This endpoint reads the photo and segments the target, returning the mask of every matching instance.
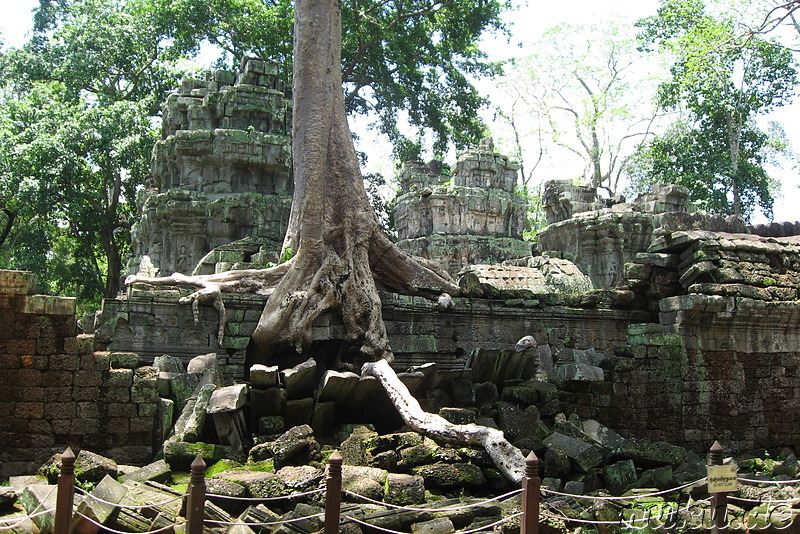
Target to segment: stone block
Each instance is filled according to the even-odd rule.
[[[111,517],[117,508],[115,504],[119,503],[127,493],[129,488],[118,482],[107,474],[97,485],[86,499],[78,505],[77,511],[92,520],[81,517],[77,525],[73,526],[73,532],[77,534],[96,534],[100,529],[99,525],[105,524]]]
[[[595,446],[557,432],[556,432],[545,438],[544,443],[548,449],[558,449],[564,451],[567,455],[582,471],[586,472],[602,463],[603,457],[600,451]]]
[[[316,373],[317,367],[316,362],[313,358],[309,358],[308,360],[289,369],[281,371],[281,375],[282,381],[287,392],[287,398],[291,400],[314,396],[313,395],[316,384]]]
[[[310,424],[313,411],[314,403],[313,398],[302,399],[290,400],[286,402],[285,418],[286,426],[291,427]]]
[[[278,386],[278,382],[279,374],[277,366],[268,366],[260,364],[255,364],[249,369],[250,383],[253,388],[262,389],[274,388]]]
[[[343,404],[358,384],[359,380],[359,376],[351,372],[340,372],[332,370],[328,370],[323,375],[318,386],[316,394],[317,402],[321,402],[332,401],[336,403]]]
[[[570,363],[556,366],[556,377],[563,380],[588,381],[602,382],[605,376],[603,368],[581,363]]]
[[[635,484],[637,480],[637,476],[635,467],[633,461],[629,460],[623,460],[607,466],[603,467],[603,476],[607,489],[614,495],[621,495],[631,486]]]
[[[247,402],[249,389],[248,384],[237,384],[235,385],[217,388],[212,395],[207,410],[208,414],[213,414],[225,412],[231,412],[244,407]]]

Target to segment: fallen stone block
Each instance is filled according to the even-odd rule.
[[[573,461],[578,468],[585,472],[601,464],[603,460],[602,454],[595,446],[578,440],[560,433],[555,432],[544,440],[545,446],[549,449],[558,449],[564,451],[569,458]]]

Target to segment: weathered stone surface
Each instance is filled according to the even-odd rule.
[[[273,444],[271,448],[274,456],[274,465],[277,470],[287,465],[307,463],[310,459],[319,459],[320,446],[314,438],[312,429],[307,425],[300,425],[292,428],[279,437]]]
[[[277,366],[268,366],[260,364],[256,364],[250,367],[249,373],[251,386],[254,388],[263,389],[273,388],[278,386],[279,371]]]
[[[13,506],[16,501],[17,501],[18,497],[16,490],[13,487],[7,486],[3,487],[0,487],[0,510],[5,510]]]
[[[276,474],[290,491],[294,493],[310,491],[314,489],[318,489],[325,475],[324,470],[307,465],[302,466],[285,466],[276,471]]]
[[[91,518],[92,522],[81,517],[77,525],[73,526],[73,532],[80,534],[94,534],[101,529],[97,524],[104,525],[118,507],[113,505],[119,503],[127,493],[129,488],[118,482],[109,476],[105,476],[91,492],[89,496],[78,505],[77,511],[81,514]]]
[[[207,409],[207,413],[211,414],[215,414],[223,412],[231,412],[242,408],[247,402],[249,389],[247,384],[236,384],[236,385],[221,387],[214,390],[209,402]]]
[[[446,534],[454,532],[455,528],[451,520],[446,517],[441,518],[437,518],[427,521],[412,524],[411,528],[414,534]]]
[[[304,362],[297,365],[292,368],[281,371],[281,375],[282,381],[287,392],[287,398],[291,400],[307,397],[312,397],[316,381],[316,373],[317,367],[316,362],[312,357]]]
[[[686,450],[680,447],[664,442],[654,442],[638,439],[630,439],[625,442],[623,446],[614,451],[613,458],[630,459],[638,466],[646,468],[667,465],[678,466],[686,459]]]
[[[627,488],[635,484],[637,480],[637,476],[635,467],[633,461],[629,460],[625,460],[603,467],[603,476],[607,489],[614,495],[620,495],[625,492]]]
[[[598,449],[592,445],[578,440],[560,433],[555,432],[544,440],[545,446],[550,449],[562,449],[578,468],[585,472],[601,464],[603,458]]]
[[[226,471],[213,476],[213,478],[234,482],[243,486],[246,488],[248,496],[254,498],[271,498],[283,496],[289,493],[283,480],[274,473],[259,471]]]
[[[260,418],[259,417],[258,430],[259,434],[264,435],[272,435],[281,433],[285,431],[285,427],[284,418],[281,416],[265,416]]]
[[[142,482],[150,480],[155,482],[162,483],[166,482],[171,477],[171,471],[165,460],[161,459],[122,476],[122,480],[133,480],[138,482]]]
[[[563,450],[555,448],[548,448],[545,453],[543,466],[545,477],[549,478],[562,479],[568,477],[572,469],[571,463],[568,455]]]
[[[558,365],[556,368],[556,377],[560,379],[567,380],[590,381],[602,382],[605,378],[604,371],[602,368],[581,363],[572,363],[564,365]]]
[[[425,503],[425,491],[424,478],[420,476],[394,473],[388,473],[386,481],[386,489],[385,498],[386,502],[402,506],[406,506]]]
[[[199,388],[196,399],[189,398],[183,411],[175,424],[174,433],[169,439],[173,441],[177,441],[193,443],[197,441],[202,434],[205,425],[207,409],[213,393],[216,389],[216,386],[212,384],[207,384]]]
[[[625,442],[624,438],[612,430],[595,420],[589,419],[581,422],[581,429],[585,435],[592,439],[595,443],[608,450],[614,450],[623,446]]]
[[[314,407],[314,399],[309,397],[304,399],[288,400],[285,406],[285,425],[288,427],[292,427],[304,425],[308,425],[312,422],[312,418]]]
[[[99,482],[106,476],[117,477],[117,465],[115,461],[84,449],[79,452],[76,458],[74,466],[74,474],[77,480],[88,482]]]
[[[485,483],[486,479],[480,468],[471,464],[457,463],[452,464],[442,463],[426,465],[416,467],[412,469],[412,473],[424,478],[426,487],[446,489],[479,487]]]
[[[200,442],[196,443],[191,443],[175,441],[166,441],[163,446],[164,459],[173,471],[189,471],[191,464],[196,458],[198,454],[202,457],[205,463],[209,465],[225,458],[234,459],[241,462],[245,461],[244,456],[239,452],[223,445],[209,444]]]
[[[36,514],[37,512],[50,509],[55,510],[57,493],[55,485],[29,485],[21,493],[19,497],[19,501],[22,506],[30,516],[36,515],[31,519],[40,532],[53,532],[55,521],[55,513]],[[77,523],[76,518],[72,517],[73,524]]]

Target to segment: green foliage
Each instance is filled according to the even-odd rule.
[[[0,52],[0,213],[0,267],[34,270],[40,277],[42,291],[77,296],[86,302],[98,302],[101,296],[115,296],[121,285],[122,261],[130,246],[129,228],[136,216],[135,195],[149,172],[149,159],[156,136],[152,120],[168,90],[176,85],[179,73],[170,65],[184,50],[164,32],[169,29],[147,0],[131,0],[121,3],[114,0],[43,0],[36,14],[33,38],[23,47]]]
[[[388,136],[395,145],[398,159],[408,162],[409,146],[416,142],[401,133],[398,121],[406,119],[412,128],[427,129],[434,133],[434,152],[443,153],[451,141],[461,149],[478,140],[484,130],[476,111],[486,103],[469,78],[498,74],[500,66],[489,62],[477,46],[484,31],[496,32],[505,30],[499,16],[508,4],[499,0],[412,0],[404,2],[381,2],[373,0],[353,0],[342,4],[343,37],[342,50],[342,72],[347,112],[359,114],[375,114],[380,131]],[[276,61],[284,79],[290,79],[292,68],[293,3],[289,0],[148,0],[163,13],[160,19],[173,21],[172,34],[187,43],[211,42],[224,51],[219,63],[231,65],[246,55]]]
[[[597,187],[604,187],[612,194],[616,192],[624,160],[648,134],[655,114],[653,80],[660,72],[657,63],[650,61],[646,68],[641,68],[646,56],[638,50],[634,30],[629,24],[614,19],[587,25],[562,24],[546,31],[531,47],[536,52],[518,61],[501,86],[509,96],[500,106],[498,115],[511,128],[512,152],[521,165],[523,183],[527,183],[537,166],[546,160],[562,162],[565,157],[583,162],[583,180]],[[523,145],[538,147],[538,154],[522,149]]]
[[[707,14],[701,0],[662,0],[657,15],[639,21],[644,47],[668,53],[674,60],[671,70],[672,78],[659,86],[659,100],[662,108],[685,111],[688,118],[642,150],[632,173],[640,176],[650,168],[653,181],[678,180],[691,189],[694,198],[713,211],[749,217],[756,205],[771,216],[774,183],[763,167],[770,152],[777,148],[776,137],[766,134],[757,127],[753,119],[788,102],[798,81],[791,52],[779,45],[747,32],[739,34],[736,21]]]
[[[516,186],[515,190],[515,194],[526,199],[528,203],[527,221],[523,236],[526,241],[532,241],[536,243],[538,234],[547,225],[546,220],[546,215],[543,208],[541,186],[535,189],[528,186]]]

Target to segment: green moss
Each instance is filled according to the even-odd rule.
[[[248,463],[240,468],[238,469],[244,469],[250,471],[269,472],[274,473],[275,469],[273,459],[268,459],[257,462],[252,463]]]
[[[217,462],[210,467],[206,471],[206,477],[209,477],[219,473],[239,467],[241,467],[242,464],[234,460],[228,459],[222,459]]]

